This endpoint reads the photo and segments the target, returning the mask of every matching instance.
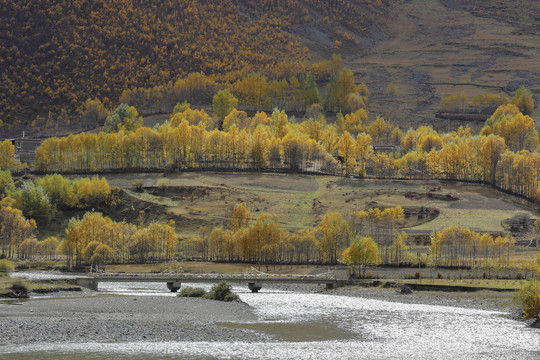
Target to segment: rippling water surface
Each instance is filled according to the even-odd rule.
[[[260,320],[254,323],[221,324],[222,326],[241,327],[265,332],[273,336],[277,342],[250,343],[246,342],[168,342],[36,344],[14,348],[0,349],[8,358],[27,359],[106,359],[110,358],[129,359],[261,359],[436,359],[540,359],[540,330],[525,327],[523,323],[509,319],[504,313],[449,307],[398,303],[326,294],[304,294],[263,289],[257,294],[248,293],[246,286],[235,286],[234,290],[239,293],[241,299],[253,307]],[[118,294],[173,296],[162,283],[104,283],[99,285],[101,291]],[[197,287],[210,288],[207,284],[191,284]]]

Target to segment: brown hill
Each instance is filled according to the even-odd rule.
[[[399,0],[393,1],[388,14],[377,20],[388,38],[379,40],[367,51],[362,52],[355,48],[343,49],[344,64],[355,71],[356,78],[366,83],[371,92],[369,107],[372,113],[379,114],[405,127],[431,124],[442,130],[452,129],[462,125],[480,126],[485,118],[458,121],[437,119],[435,116],[442,98],[462,92],[470,98],[483,92],[512,96],[522,84],[532,90],[537,105],[540,99],[540,2],[525,0],[516,1],[474,0],[417,0],[411,1]],[[398,88],[397,94],[390,94],[387,88],[392,81]],[[533,115],[536,120],[540,118],[538,110]]]

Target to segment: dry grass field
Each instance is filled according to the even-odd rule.
[[[441,98],[461,92],[470,97],[483,92],[512,95],[521,84],[529,87],[535,95],[537,104],[540,93],[540,63],[538,59],[540,44],[538,40],[538,20],[532,15],[540,10],[539,2],[532,1],[517,1],[507,2],[496,0],[476,2],[459,0],[449,1],[417,0],[409,1],[392,1],[392,10],[382,24],[385,37],[372,43],[370,47],[361,49],[354,47],[343,49],[344,63],[355,71],[356,79],[367,84],[371,92],[369,108],[372,114],[378,114],[407,128],[428,123],[440,130],[454,129],[460,125],[469,125],[477,129],[484,124],[442,120],[435,117]],[[396,96],[387,96],[386,87],[391,81],[400,88]],[[474,4],[480,4],[481,12],[472,10]],[[538,120],[540,113],[538,109],[532,116]]]
[[[182,239],[198,236],[200,226],[210,230],[218,226],[228,227],[228,217],[232,209],[242,201],[246,203],[254,219],[262,212],[271,213],[284,228],[290,231],[317,225],[326,212],[339,210],[342,214],[374,207],[383,208],[401,206],[409,213],[402,225],[403,229],[409,232],[429,233],[433,230],[455,225],[472,228],[477,231],[494,233],[505,231],[501,221],[525,212],[534,218],[538,215],[518,199],[499,192],[487,186],[449,182],[442,182],[440,190],[430,192],[430,185],[424,181],[405,181],[368,179],[362,180],[337,177],[290,174],[186,172],[171,174],[165,178],[160,174],[106,175],[108,182],[125,190],[127,199],[138,204],[138,208],[148,209],[145,218],[148,222],[154,219],[175,219],[177,230]],[[120,209],[110,215],[118,220],[133,217],[133,209]],[[144,192],[137,192],[132,184],[141,180],[145,187]],[[421,208],[431,209],[432,217],[425,217],[417,214]],[[519,239],[531,238],[532,233],[516,234]]]

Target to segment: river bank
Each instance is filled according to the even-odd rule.
[[[16,303],[0,303],[0,327],[2,331],[0,345],[9,345],[29,343],[81,342],[140,341],[249,341],[262,340],[261,336],[248,330],[225,328],[216,324],[223,322],[243,322],[256,321],[257,317],[248,305],[240,302],[229,303],[199,299],[164,296],[132,296],[99,295],[77,298],[58,297],[37,299]]]
[[[242,302],[227,303],[196,298],[181,298],[173,296],[157,296],[147,295],[141,296],[101,294],[85,289],[82,293],[61,294],[56,294],[51,297],[35,297],[28,301],[18,302],[6,302],[0,304],[0,326],[3,335],[0,339],[0,345],[26,344],[31,343],[137,341],[272,341],[271,336],[242,326],[222,326],[231,323],[253,323],[259,320],[253,308]],[[299,286],[294,291],[305,294],[315,293],[357,298],[360,302],[364,299],[387,301],[396,303],[433,305],[502,312],[509,317],[515,317],[516,311],[512,303],[512,293],[487,291],[468,293],[458,292],[416,291],[406,295],[401,294],[398,289],[347,287],[326,291],[322,287],[308,286]],[[274,285],[266,289],[272,291],[293,291],[289,286]]]
[[[473,292],[422,291],[413,291],[409,294],[402,294],[399,288],[365,288],[352,286],[335,289],[333,293],[337,295],[348,296],[371,299],[410,304],[419,304],[458,307],[469,309],[504,312],[512,314],[517,311],[513,303],[513,292],[501,292],[485,290]]]

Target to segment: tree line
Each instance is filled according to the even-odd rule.
[[[411,129],[404,133],[397,127],[379,117],[370,123],[365,108],[344,115],[338,114],[336,122],[330,124],[320,112],[302,123],[288,117],[284,111],[274,110],[270,116],[261,111],[251,117],[227,104],[222,119],[208,115],[204,110],[191,109],[189,104],[178,104],[169,121],[153,129],[137,125],[131,130],[122,125],[110,133],[84,133],[61,138],[48,138],[37,150],[34,170],[46,172],[97,172],[114,170],[163,169],[183,169],[287,170],[388,178],[393,177],[424,179],[446,179],[484,182],[532,200],[540,197],[538,189],[540,158],[538,151],[538,135],[532,118],[520,112],[514,104],[501,105],[487,121],[480,134],[474,135],[468,127],[442,134],[427,126]],[[383,145],[390,151],[375,151]]]
[[[254,217],[246,204],[242,202],[231,211],[228,226],[221,226],[211,230],[202,229],[200,236],[183,240],[179,245],[185,257],[213,261],[264,263],[317,263],[336,264],[342,260],[342,253],[357,238],[368,237],[374,241],[378,250],[378,260],[384,263],[399,263],[408,261],[406,242],[408,237],[399,230],[399,224],[403,219],[403,209],[400,207],[384,209],[372,209],[368,211],[359,211],[344,215],[338,212],[327,212],[315,227],[309,227],[291,232],[283,228],[277,218],[264,212]]]
[[[157,261],[166,261],[172,259],[176,252],[178,240],[173,220],[166,223],[154,222],[145,227],[142,214],[138,217],[138,224],[130,224],[125,221],[115,222],[93,209],[114,207],[119,203],[118,190],[110,187],[106,180],[97,176],[72,180],[57,174],[49,175],[33,180],[21,181],[18,185],[14,182],[9,171],[0,171],[0,255],[8,257],[16,256],[25,259],[32,258],[38,255],[52,258],[59,253],[65,256],[69,266],[87,264],[97,265],[110,262],[144,262],[150,259]],[[65,240],[52,236],[41,241],[37,240],[39,226],[44,225],[59,212],[78,209],[92,209],[84,214],[81,218],[75,217],[70,220],[65,231]]]
[[[369,92],[366,86],[362,84],[356,85],[352,71],[343,68],[341,56],[333,55],[330,59],[299,68],[287,78],[268,77],[258,72],[251,72],[233,81],[225,82],[219,81],[213,76],[207,76],[202,73],[192,73],[185,77],[169,83],[149,88],[139,87],[124,90],[119,101],[135,107],[145,114],[164,113],[171,112],[176,103],[184,101],[202,107],[212,103],[213,96],[217,91],[228,88],[237,99],[238,108],[245,110],[253,110],[278,108],[288,111],[304,111],[312,105],[321,103],[327,111],[338,111],[353,112],[361,108],[366,108]],[[99,102],[93,104],[91,109],[85,108],[82,117],[90,120],[87,114],[95,112],[95,108],[102,106]],[[326,85],[325,96],[319,95],[319,88]]]
[[[511,103],[517,106],[520,112],[526,115],[531,115],[534,109],[534,102],[531,91],[523,86],[521,86],[512,98],[504,95],[489,93],[483,93],[476,95],[470,99],[463,93],[460,93],[446,97],[441,100],[440,107],[441,110],[451,112],[459,112],[470,111],[485,114],[491,114],[500,106]]]

